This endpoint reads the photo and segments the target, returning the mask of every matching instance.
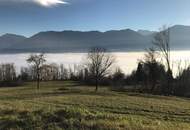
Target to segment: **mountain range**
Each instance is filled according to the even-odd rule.
[[[129,29],[123,30],[113,30],[104,32],[94,31],[83,32],[81,31],[64,31],[60,32],[52,31],[40,32],[28,38],[23,36],[12,34],[7,34],[0,36],[0,53],[25,53],[38,52],[51,53],[74,52],[84,52],[88,51],[92,47],[102,47],[106,48],[111,51],[115,52],[128,51],[142,51],[152,46],[152,41],[154,36],[156,32],[147,30],[140,30],[136,31]],[[171,49],[179,49],[183,50],[186,49],[190,49],[190,26],[179,25],[175,25],[170,28],[171,42]]]

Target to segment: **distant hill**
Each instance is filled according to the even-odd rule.
[[[20,36],[12,34],[7,34],[0,37],[0,53],[15,53],[36,52],[56,53],[67,52],[86,52],[89,48],[98,46],[99,47],[103,47],[108,49],[112,51],[134,51],[143,50],[151,46],[151,44],[153,37],[156,32],[145,30],[134,31],[130,29],[126,29],[124,30],[113,30],[105,32],[93,31],[84,32],[80,31],[64,31],[60,32],[52,31],[42,32],[38,33],[31,37],[27,38],[23,36]],[[178,25],[171,27],[171,47],[174,49],[190,49],[190,26]]]
[[[0,37],[0,48],[1,50],[6,48],[10,48],[18,43],[18,44],[26,39],[26,37],[13,34],[6,34],[1,36]]]
[[[170,31],[171,33],[170,32],[171,36],[171,44],[173,49],[190,49],[190,26],[177,25],[172,27],[171,27]]]

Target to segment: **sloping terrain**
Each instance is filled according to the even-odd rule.
[[[189,99],[185,99],[176,97],[171,97],[157,96],[125,92],[115,92],[110,90],[109,88],[103,87],[98,92],[94,92],[94,87],[82,86],[75,82],[45,82],[41,84],[40,90],[36,90],[36,83],[28,83],[24,86],[13,88],[0,88],[0,129],[4,130],[8,130],[12,129],[17,130],[23,129],[32,130],[45,130],[77,129],[86,130],[90,129],[97,130],[147,130],[190,130],[190,104]]]

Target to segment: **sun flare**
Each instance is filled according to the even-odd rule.
[[[60,0],[35,0],[35,2],[43,6],[48,7],[55,6],[59,4],[66,4],[67,2]]]

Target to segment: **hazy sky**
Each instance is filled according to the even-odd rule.
[[[0,34],[7,33],[12,33],[21,34],[26,36],[30,36],[35,33],[40,31],[55,30],[59,31],[64,30],[98,30],[102,31],[114,29],[124,29],[129,28],[137,30],[138,29],[143,29],[156,30],[164,24],[174,25],[175,24],[179,24],[190,25],[190,0],[64,0],[66,1],[60,0],[0,0]]]

